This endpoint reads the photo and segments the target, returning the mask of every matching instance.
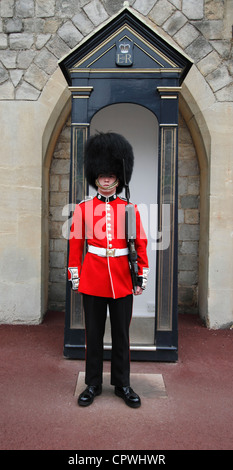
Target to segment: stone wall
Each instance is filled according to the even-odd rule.
[[[2,137],[0,151],[0,193],[2,202],[0,232],[0,321],[10,323],[37,323],[41,321],[47,306],[48,240],[47,225],[48,203],[48,175],[55,143],[70,110],[66,107],[70,97],[66,82],[58,66],[59,59],[100,27],[123,7],[124,0],[0,0],[0,117]],[[233,302],[233,220],[232,216],[233,196],[232,186],[233,164],[232,156],[233,140],[232,126],[233,112],[232,22],[233,12],[233,0],[129,0],[129,4],[135,14],[155,31],[192,58],[194,63],[182,86],[180,108],[193,140],[200,165],[200,187],[199,304],[199,313],[209,327],[216,328],[225,327],[233,322],[232,306]],[[190,173],[192,164],[184,152],[180,169],[180,207],[179,304],[196,308],[197,283],[194,275],[197,240],[197,188],[194,183],[197,175]],[[58,263],[57,253],[61,253],[61,240],[51,237],[51,263]],[[63,258],[51,274],[51,293],[54,288],[54,276],[64,287],[64,274],[57,271],[62,264]],[[54,185],[64,185],[65,173],[57,163],[56,173],[52,163],[54,174]],[[56,206],[51,206],[51,217],[58,217],[55,213]],[[61,306],[64,301],[61,287]],[[189,168],[189,174],[184,173],[184,168]],[[53,198],[59,200],[59,196],[54,194]]]
[[[198,313],[197,299],[198,279],[198,253],[199,231],[199,170],[197,158],[190,134],[181,115],[179,121],[179,274],[178,278],[179,288],[179,309],[181,312]],[[49,309],[54,310],[64,310],[65,304],[66,271],[67,257],[67,242],[62,235],[62,226],[66,219],[62,214],[63,207],[68,203],[69,187],[70,130],[70,119],[64,127],[57,142],[52,161],[50,171],[50,261],[49,284]]]
[[[15,100],[37,100],[50,76],[54,73],[59,59],[77,45],[91,32],[118,11],[126,3],[143,16],[147,17],[156,27],[158,31],[164,34],[192,58],[219,101],[231,101],[233,85],[232,80],[233,69],[232,62],[232,45],[231,36],[233,5],[231,0],[132,0],[128,2],[121,0],[78,0],[70,0],[65,2],[61,0],[1,0],[0,7],[1,16],[0,23],[0,99]]]

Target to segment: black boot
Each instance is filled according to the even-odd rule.
[[[128,387],[115,387],[115,394],[123,399],[127,405],[133,408],[137,408],[141,406],[141,402],[140,398],[133,390],[130,386],[126,386]]]
[[[102,385],[97,385],[99,386],[87,386],[85,390],[79,395],[78,400],[78,405],[83,406],[89,406],[94,400],[95,396],[100,395],[102,392]]]

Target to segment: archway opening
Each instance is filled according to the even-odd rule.
[[[150,272],[147,287],[143,295],[134,298],[133,320],[131,326],[131,344],[154,344],[155,307],[156,265],[156,259],[155,242],[157,238],[157,203],[158,169],[158,122],[156,116],[150,111],[144,107],[135,104],[125,103],[116,104],[103,108],[95,114],[91,122],[90,133],[93,134],[97,131],[107,132],[112,131],[124,135],[133,147],[135,159],[133,175],[130,184],[131,201],[137,204],[140,212],[144,228],[146,232],[148,240],[148,253]],[[109,328],[107,325],[105,339],[106,343],[110,342]],[[120,196],[125,197],[124,191]],[[94,191],[90,189],[90,195]]]

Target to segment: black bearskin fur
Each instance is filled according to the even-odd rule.
[[[96,188],[95,180],[102,174],[115,174],[119,181],[119,185],[116,189],[117,194],[121,192],[124,186],[123,158],[125,162],[126,183],[128,184],[131,178],[134,162],[134,156],[132,146],[122,135],[111,132],[106,133],[98,133],[88,139],[85,148],[84,158],[85,174],[88,182],[91,186]]]

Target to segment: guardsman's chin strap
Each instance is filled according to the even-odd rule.
[[[107,190],[106,189],[110,190],[114,188],[119,185],[119,180],[117,179],[110,185],[106,188],[106,187],[101,185],[99,182],[98,177],[95,182],[96,186],[103,190]]]

